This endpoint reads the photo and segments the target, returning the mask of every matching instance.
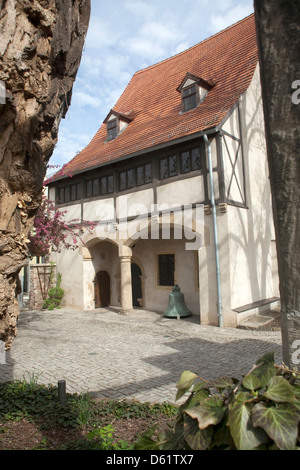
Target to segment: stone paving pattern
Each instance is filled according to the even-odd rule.
[[[276,363],[280,363],[282,359],[281,332],[240,330],[199,325],[199,319],[194,317],[179,320],[166,318],[156,313],[136,309],[131,316],[123,316],[115,308],[86,311],[67,309],[52,311],[22,311],[18,323],[18,333],[12,345],[11,350],[6,352],[6,363],[0,366],[0,382],[26,378],[28,380],[35,379],[39,383],[57,385],[58,380],[66,380],[67,392],[72,393],[91,392],[95,397],[117,399],[134,399],[151,402],[175,402],[176,384],[183,370],[191,370],[207,380],[227,375],[239,378],[249,371],[258,358],[270,351],[274,351]]]

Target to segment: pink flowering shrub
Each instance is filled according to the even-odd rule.
[[[96,224],[94,222],[84,221],[79,221],[79,219],[74,219],[67,222],[63,219],[68,210],[61,211],[56,209],[55,203],[43,196],[43,200],[35,218],[34,227],[30,233],[28,238],[29,238],[28,248],[31,256],[45,256],[51,252],[59,252],[63,249],[68,249],[75,250],[82,241],[81,232],[83,227],[91,231],[93,230]],[[70,243],[70,237],[72,241]]]

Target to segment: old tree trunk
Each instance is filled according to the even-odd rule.
[[[18,273],[27,262],[27,235],[33,224],[35,213],[41,202],[43,183],[47,164],[57,141],[59,122],[66,113],[71,100],[72,87],[75,80],[80,61],[90,16],[90,0],[0,0],[0,178],[0,340],[9,348],[16,333],[16,326],[19,310],[17,295],[19,287]],[[7,89],[4,98],[2,89]]]
[[[300,25],[300,9],[299,2],[288,0],[254,0],[261,73],[269,164],[277,245],[282,318],[282,331],[283,353],[284,362],[291,367],[299,367],[300,361],[300,160],[299,156],[300,142],[299,124],[300,120],[300,96],[299,47]]]

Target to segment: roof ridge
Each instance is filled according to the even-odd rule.
[[[235,23],[214,34],[191,46],[183,51],[180,52],[149,66],[142,69],[136,71],[134,75],[136,75],[144,72],[159,65],[169,61],[195,48],[201,44],[202,44],[222,34],[228,30],[233,28],[247,20],[252,16],[254,16],[254,13],[252,13],[246,17],[239,20]]]

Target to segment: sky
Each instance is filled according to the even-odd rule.
[[[251,14],[254,10],[253,0],[115,0],[111,1],[91,0],[91,18],[79,69],[73,91],[71,105],[65,118],[61,121],[57,143],[50,161],[50,165],[61,166],[69,161],[88,144],[100,127],[109,112],[114,106],[135,72],[161,61],[189,48]]]

